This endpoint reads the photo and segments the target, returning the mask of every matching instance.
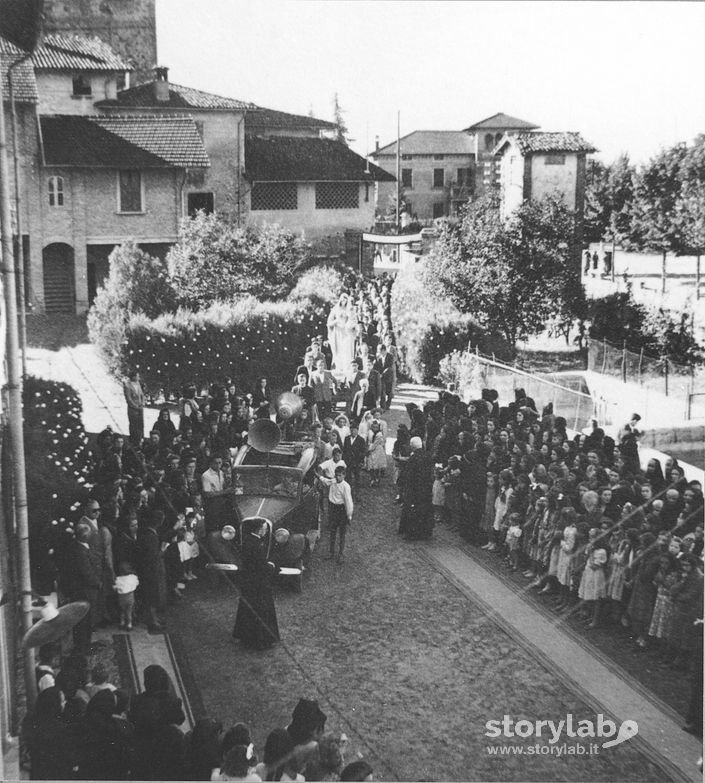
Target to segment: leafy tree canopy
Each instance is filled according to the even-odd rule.
[[[526,202],[506,221],[500,215],[497,196],[490,197],[469,205],[460,224],[445,226],[426,267],[426,285],[441,296],[446,297],[462,312],[470,314],[483,326],[500,331],[512,346],[519,340],[542,331],[550,320],[571,322],[584,301],[579,268],[574,258],[575,218],[560,199],[552,197]]]
[[[266,226],[259,228],[239,228],[214,214],[207,215],[199,211],[195,218],[184,221],[176,245],[171,249],[167,258],[171,282],[174,288],[179,305],[194,309],[206,307],[217,301],[230,301],[236,297],[249,294],[261,299],[275,300],[286,296],[296,283],[297,275],[309,262],[309,251],[302,239],[276,226]]]

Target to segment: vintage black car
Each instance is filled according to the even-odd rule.
[[[319,499],[315,484],[314,461],[312,453],[306,456],[304,467],[285,467],[278,465],[237,465],[233,468],[232,486],[223,493],[231,501],[233,513],[233,524],[238,534],[235,543],[241,538],[240,531],[243,520],[252,517],[263,517],[269,521],[268,539],[270,550],[269,556],[278,568],[279,578],[298,592],[302,589],[303,573],[308,566],[312,549],[319,536]],[[229,557],[227,563],[214,563],[210,567],[235,572],[239,563],[237,557]],[[310,459],[308,470],[303,469]]]

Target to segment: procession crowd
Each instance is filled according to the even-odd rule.
[[[252,781],[372,781],[373,768],[361,757],[345,764],[346,736],[339,733],[324,733],[326,717],[315,700],[300,699],[293,711],[288,725],[273,729],[268,735],[261,754],[255,748],[249,726],[240,722],[226,728],[219,719],[207,717],[196,720],[190,732],[182,730],[186,717],[183,706],[166,671],[158,665],[147,666],[144,671],[144,691],[133,696],[109,682],[101,666],[94,667],[90,678],[79,658],[71,658],[64,663],[50,684],[40,690],[33,713],[24,723],[22,735],[24,750],[29,755],[31,779],[48,780],[137,780]],[[49,677],[46,666],[42,677]]]
[[[301,438],[315,448],[323,514],[332,514],[328,494],[344,446],[351,479],[358,486],[362,466],[379,475],[386,466],[384,410],[388,407],[396,377],[396,359],[389,329],[389,288],[384,283],[345,295],[345,310],[354,313],[357,351],[345,368],[330,372],[331,344],[322,336],[314,338],[297,368],[293,368],[291,393],[301,400],[293,417],[277,417],[276,398],[263,378],[248,393],[230,378],[200,394],[198,381],[184,385],[177,422],[165,404],[148,436],[144,439],[144,396],[136,373],[124,382],[131,434],[127,437],[108,428],[98,435],[94,452],[94,481],[80,518],[63,527],[48,525],[39,541],[33,542],[35,585],[38,593],[63,603],[86,600],[91,608],[74,628],[72,651],[65,655],[67,644],[47,644],[39,650],[37,672],[39,698],[25,725],[23,746],[32,779],[161,779],[286,780],[311,780],[371,780],[371,766],[359,759],[344,767],[339,738],[324,735],[317,704],[302,699],[289,727],[271,732],[259,766],[242,724],[224,732],[217,720],[199,721],[188,738],[178,728],[185,719],[164,671],[153,665],[145,672],[145,694],[131,697],[107,682],[104,671],[87,673],[88,658],[101,645],[92,643],[93,629],[115,625],[130,632],[139,617],[154,634],[164,631],[162,614],[169,600],[180,600],[188,582],[198,578],[210,545],[226,544],[234,537],[233,518],[219,501],[232,485],[232,458],[247,440],[248,427],[258,419],[277,420],[286,438]],[[258,614],[261,602],[253,596],[251,605],[241,597],[235,633],[247,646],[264,647],[279,639],[276,618]],[[250,611],[247,633],[242,633],[241,609]],[[339,563],[343,554],[345,520],[341,520]],[[336,411],[336,403],[344,404],[346,413]],[[241,593],[247,598],[246,586],[241,578]],[[312,727],[311,710],[319,717]],[[244,554],[250,541],[241,541]]]
[[[422,409],[408,404],[409,425],[400,425],[394,450],[401,500],[410,486],[418,497],[419,475],[425,475],[424,505],[420,512],[429,531],[434,523],[448,524],[470,544],[495,554],[509,571],[521,571],[528,588],[555,599],[554,609],[564,618],[577,614],[591,628],[611,626],[615,633],[628,629],[634,649],[659,654],[662,665],[695,672],[696,682],[686,726],[697,734],[702,731],[703,489],[699,481],[688,481],[676,459],[668,457],[663,465],[653,457],[642,470],[638,449],[640,418],[636,413],[615,438],[609,437],[593,420],[592,431],[569,437],[565,420],[548,405],[539,412],[536,402],[516,388],[515,399],[500,408],[497,391],[485,388],[480,398],[464,405],[456,395],[445,392]],[[412,460],[425,468],[416,467],[411,481],[404,476]]]
[[[144,398],[137,373],[124,382],[131,431],[128,438],[107,428],[97,438],[93,486],[81,518],[67,528],[49,527],[36,552],[37,592],[58,594],[59,602],[88,601],[91,610],[73,631],[74,653],[60,661],[61,651],[51,645],[41,650],[37,675],[41,694],[25,732],[33,778],[288,780],[364,780],[372,771],[365,762],[343,771],[339,740],[323,733],[317,705],[307,701],[307,731],[296,730],[296,711],[288,728],[272,731],[258,767],[247,728],[240,724],[225,732],[217,720],[199,721],[188,738],[179,729],[184,715],[163,670],[148,666],[144,694],[133,698],[112,687],[88,688],[106,683],[99,671],[90,684],[86,671],[94,627],[115,624],[130,632],[138,616],[153,633],[163,631],[161,615],[168,600],[181,600],[188,583],[198,577],[209,547],[236,533],[219,500],[233,484],[233,457],[246,442],[250,425],[260,418],[278,422],[284,440],[305,441],[314,449],[322,518],[330,530],[329,553],[343,563],[345,531],[353,516],[352,500],[366,473],[371,487],[379,486],[387,470],[387,411],[394,395],[399,361],[391,328],[388,285],[372,285],[343,295],[330,314],[327,337],[315,337],[292,374],[291,389],[272,391],[264,377],[249,392],[228,377],[204,391],[197,378],[183,387],[176,422],[172,407],[164,405],[148,437],[144,439]],[[590,627],[628,628],[637,650],[657,648],[667,665],[698,670],[702,653],[702,610],[703,494],[698,482],[688,482],[674,458],[663,466],[654,458],[643,471],[638,455],[639,417],[635,415],[614,440],[595,424],[590,433],[569,437],[564,419],[517,389],[513,400],[501,406],[496,390],[484,389],[480,398],[466,404],[449,391],[421,407],[406,405],[410,422],[398,426],[392,479],[400,509],[399,533],[409,540],[429,538],[438,523],[457,531],[467,542],[494,554],[544,596],[555,596],[557,612],[583,614]],[[690,730],[702,730],[701,683],[687,719]],[[276,619],[267,620],[253,647],[277,641]],[[286,417],[279,410],[280,392],[288,392]],[[67,753],[50,753],[60,735]]]

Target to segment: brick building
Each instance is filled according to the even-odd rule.
[[[108,117],[97,114],[96,102],[115,98],[119,82],[129,68],[111,49],[101,41],[73,36],[48,36],[30,57],[0,38],[0,60],[6,87],[3,93],[7,126],[11,128],[8,75],[11,69],[18,126],[17,160],[20,167],[20,193],[27,301],[36,308],[52,312],[84,312],[107,271],[107,257],[115,246],[130,237],[152,254],[163,255],[176,238],[184,202],[184,188],[189,174],[207,169],[210,163],[194,120],[185,114]],[[9,152],[12,161],[15,150],[11,145]]]
[[[153,70],[158,61],[157,50],[155,0],[43,0],[44,34],[77,35],[87,37],[97,37],[107,44],[131,69],[131,84],[136,85],[151,79]]]

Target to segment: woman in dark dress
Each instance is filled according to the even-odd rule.
[[[275,572],[275,565],[267,560],[267,542],[265,538],[267,527],[266,519],[259,517],[252,517],[243,521],[242,563],[239,575],[240,598],[232,637],[239,639],[244,646],[259,649],[270,647],[280,639],[276,614],[272,591],[272,582]]]
[[[28,720],[25,730],[25,741],[30,755],[30,780],[58,780],[75,779],[78,761],[77,736],[63,717],[65,700],[61,689],[55,686],[42,690],[38,696],[32,717]]]

